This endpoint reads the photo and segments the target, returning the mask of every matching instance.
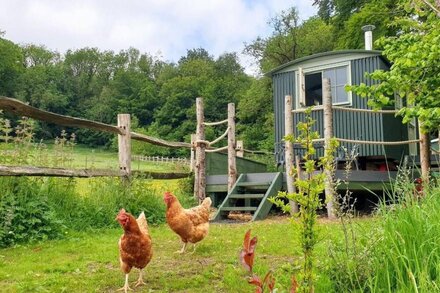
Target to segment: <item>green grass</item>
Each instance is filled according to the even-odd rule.
[[[150,228],[153,241],[153,258],[146,270],[146,286],[135,289],[136,292],[189,292],[253,292],[254,288],[245,281],[246,274],[238,262],[238,254],[241,248],[243,237],[247,229],[252,229],[252,235],[258,236],[258,241],[254,267],[256,274],[263,275],[270,269],[274,270],[279,292],[286,292],[290,283],[291,270],[298,264],[300,251],[297,241],[297,227],[286,218],[277,218],[258,222],[237,224],[211,224],[210,232],[206,239],[199,244],[195,253],[182,255],[173,253],[181,247],[178,238],[165,224]],[[47,241],[42,243],[22,246],[0,250],[0,287],[3,292],[112,292],[123,286],[123,275],[119,268],[117,243],[122,231],[121,229],[110,229],[92,232],[72,232],[65,240]],[[316,292],[332,292],[331,282],[327,276],[323,273],[327,251],[325,239],[340,234],[339,225],[334,223],[320,224],[322,240],[317,246],[317,285]],[[137,270],[130,275],[130,281],[134,282],[137,277]]]
[[[45,144],[44,148],[33,147],[29,149],[28,155],[34,163],[31,165],[36,166],[49,166],[64,167],[82,169],[110,169],[117,170],[119,165],[117,152],[102,148],[93,148],[81,145],[75,145],[74,149],[67,148],[62,152],[56,152],[53,144]],[[168,163],[148,162],[132,160],[132,170],[136,170],[156,172],[188,172],[190,167],[179,163]],[[3,143],[0,143],[0,150],[13,150],[13,145],[11,144],[7,145]],[[10,161],[5,165],[17,165],[17,162]],[[67,162],[61,163],[63,156],[67,158]]]

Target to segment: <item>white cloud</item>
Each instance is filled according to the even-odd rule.
[[[252,41],[259,35],[266,35],[270,32],[266,22],[282,10],[296,4],[303,20],[314,13],[310,1],[266,0],[195,0],[191,1],[171,0],[129,0],[125,1],[113,0],[60,0],[56,1],[48,0],[0,0],[0,30],[6,30],[6,38],[18,43],[32,43],[45,45],[49,48],[63,52],[69,49],[76,49],[84,47],[97,47],[101,49],[118,51],[131,46],[152,54],[160,51],[166,60],[176,61],[185,54],[187,49],[203,47],[216,56],[225,52],[235,51],[240,52],[243,48],[243,43]]]

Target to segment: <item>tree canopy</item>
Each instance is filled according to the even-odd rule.
[[[399,114],[404,117],[404,123],[416,117],[422,122],[422,127],[427,131],[439,129],[440,121],[440,3],[436,4],[422,0],[413,2],[403,2],[400,7],[407,14],[403,17],[396,17],[393,22],[394,26],[399,28],[399,32],[396,36],[384,37],[378,41],[384,49],[383,54],[392,64],[391,69],[387,71],[379,70],[371,74],[371,78],[381,81],[377,84],[369,86],[363,84],[351,87],[356,93],[369,98],[369,104],[375,107],[382,107],[389,104],[393,101],[394,92],[404,102]]]

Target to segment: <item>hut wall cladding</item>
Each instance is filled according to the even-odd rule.
[[[335,137],[363,140],[380,141],[406,140],[404,126],[398,124],[399,120],[392,115],[384,114],[389,116],[384,118],[383,114],[360,113],[340,111],[334,110],[334,133]],[[275,120],[275,150],[277,163],[284,162],[283,144],[282,141],[284,134],[284,99],[285,95],[292,95],[293,99],[293,107],[296,107],[295,71],[285,72],[273,74],[273,85]],[[378,69],[382,69],[387,70],[389,67],[380,56],[375,56],[357,59],[351,61],[351,78],[352,84],[359,84],[363,82],[370,86],[374,81],[364,76],[366,72],[372,72]],[[385,149],[382,145],[367,145],[363,144],[358,146],[358,151],[360,156],[367,156],[384,155],[391,156],[397,159],[404,153],[407,154],[407,147],[402,148],[397,147],[393,147]],[[313,129],[317,131],[323,136],[323,115],[322,111],[314,111],[311,116],[316,122]],[[368,109],[367,100],[352,93],[352,108]],[[304,114],[295,113],[294,120],[295,125],[304,119]],[[351,151],[353,144],[341,143]],[[318,148],[317,153],[318,156],[323,155],[323,150]],[[402,129],[397,136],[395,127]],[[296,149],[296,154],[301,154]],[[390,129],[393,131],[388,131],[385,129]],[[393,129],[390,128],[391,124]]]

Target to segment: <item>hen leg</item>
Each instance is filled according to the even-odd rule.
[[[125,283],[124,287],[121,288],[116,291],[120,291],[124,290],[125,293],[127,293],[128,290],[134,290],[130,288],[128,282],[128,278],[129,274],[127,273],[125,276]]]
[[[191,254],[194,254],[196,250],[196,243],[194,243],[193,246],[193,252],[192,250]]]
[[[135,287],[141,286],[142,285],[146,285],[146,284],[143,280],[143,272],[141,268],[140,270],[139,277],[135,285]]]
[[[184,242],[181,250],[174,252],[177,253],[183,254],[184,253],[186,248],[187,242]]]

